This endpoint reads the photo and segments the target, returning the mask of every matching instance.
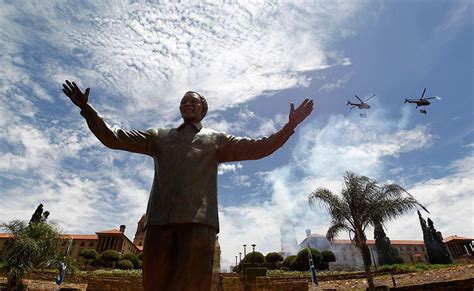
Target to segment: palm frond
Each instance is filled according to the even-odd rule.
[[[335,220],[340,221],[344,219],[351,221],[350,212],[347,204],[329,190],[325,188],[320,187],[309,195],[309,202],[310,206],[314,206],[317,202],[326,208],[331,216]]]
[[[330,241],[332,241],[338,236],[340,232],[345,231],[349,232],[349,233],[353,231],[351,228],[342,222],[337,222],[339,223],[333,223],[329,228],[326,234],[326,238]]]

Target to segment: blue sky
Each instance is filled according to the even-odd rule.
[[[473,108],[473,1],[453,1],[314,1],[223,4],[218,2],[173,4],[118,1],[4,1],[0,3],[0,202],[0,222],[29,218],[38,203],[42,203],[65,233],[90,233],[127,224],[127,236],[133,237],[138,219],[144,213],[153,176],[152,160],[144,156],[110,150],[101,145],[89,131],[78,111],[61,92],[61,83],[66,79],[75,80],[82,88],[91,87],[90,102],[111,124],[130,129],[175,126],[179,124],[178,101],[187,90],[198,90],[208,98],[210,109],[203,126],[239,135],[255,137],[268,135],[282,127],[287,120],[290,102],[300,103],[306,96],[315,99],[315,110],[282,149],[265,159],[224,165],[220,168],[219,195],[223,265],[230,265],[243,244],[257,244],[257,249],[265,253],[280,250],[280,227],[285,217],[293,221],[298,242],[304,238],[306,228],[324,234],[330,221],[323,208],[309,209],[307,196],[320,185],[338,193],[342,186],[342,173],[349,170],[386,182],[394,182],[403,186],[430,210],[435,226],[446,235],[473,236],[474,143]],[[422,239],[415,212],[387,224],[387,233],[394,239]],[[349,110],[345,103],[355,95],[367,97],[376,93],[366,118],[360,118],[357,109]],[[427,109],[428,115],[418,113],[413,104],[402,104],[405,98],[418,98],[426,86],[428,96],[440,96]]]

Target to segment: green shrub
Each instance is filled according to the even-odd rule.
[[[133,263],[130,260],[124,259],[117,262],[117,268],[124,270],[130,270],[134,268],[134,267]]]
[[[86,249],[82,251],[81,252],[79,256],[89,261],[91,261],[97,259],[99,255],[98,252],[94,249]]]
[[[246,255],[240,262],[237,267],[238,272],[240,272],[244,271],[248,267],[253,267],[264,266],[265,264],[265,258],[263,254],[259,252],[251,252]]]
[[[283,263],[282,264],[282,268],[281,266],[282,270],[284,267],[285,269],[290,270],[290,267],[292,262],[296,257],[296,255],[291,255],[284,259]]]
[[[121,257],[120,253],[114,250],[105,250],[101,255],[101,260],[105,262],[110,262],[114,263],[119,261],[121,258]]]
[[[142,252],[140,253],[139,253],[137,257],[141,260],[139,261],[143,261],[143,252]]]
[[[133,264],[133,268],[136,269],[140,269],[142,264],[142,263],[138,257],[139,256],[137,256],[133,254],[127,254],[123,256],[124,261],[125,260],[128,260],[132,262]]]
[[[276,264],[276,263],[284,260],[283,256],[279,253],[275,252],[270,252],[272,253],[268,253],[265,257],[265,260],[267,263]]]
[[[263,254],[259,252],[250,252],[252,253],[248,253],[241,262],[242,263],[248,263],[257,264],[261,264],[265,263],[265,258]]]
[[[309,253],[307,249],[302,249],[297,255],[295,259],[291,262],[290,267],[291,270],[300,271],[306,271],[310,269],[309,262],[308,253]],[[314,265],[318,265],[320,263],[321,259],[321,255],[319,251],[311,248],[310,250],[312,255]]]
[[[321,252],[321,261],[317,265],[317,269],[320,270],[325,270],[329,269],[329,262],[335,262],[336,260],[334,253],[328,250]]]
[[[96,267],[101,267],[102,264],[101,255],[99,254],[96,259],[92,260],[90,263],[91,266]]]
[[[80,277],[89,277],[93,276],[104,277],[141,277],[142,275],[142,270],[133,270],[111,269],[98,269],[100,270],[88,271],[81,271],[76,274]]]
[[[274,252],[270,252],[272,253],[268,253],[265,257],[265,266],[267,269],[272,270],[279,269],[281,266],[283,260],[283,256],[281,254]]]
[[[121,260],[121,254],[114,250],[108,250],[106,251],[105,251],[101,254],[99,259],[95,260],[94,259],[95,266],[107,268],[113,268],[116,266],[117,262]]]

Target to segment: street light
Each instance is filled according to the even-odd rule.
[[[253,249],[252,251],[254,254],[255,250],[256,244],[253,244],[251,245]]]
[[[237,266],[238,265],[237,260],[238,256],[235,256],[235,266]]]
[[[242,253],[240,251],[239,254],[239,263],[240,263],[242,258],[241,257]]]
[[[246,246],[248,245],[244,244],[243,246],[244,248],[244,258],[246,255]]]

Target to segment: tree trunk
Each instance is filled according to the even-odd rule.
[[[369,287],[369,290],[374,290],[374,285],[373,278],[371,274],[370,265],[368,261],[367,263],[367,259],[365,255],[363,250],[361,250],[361,253],[363,257],[364,269],[364,270],[366,274],[367,279]]]
[[[356,241],[356,245],[359,249],[362,256],[365,271],[369,287],[369,290],[374,290],[374,284],[370,269],[371,261],[371,259],[369,251],[366,240],[365,235],[361,229],[357,228],[356,229],[355,237]]]

